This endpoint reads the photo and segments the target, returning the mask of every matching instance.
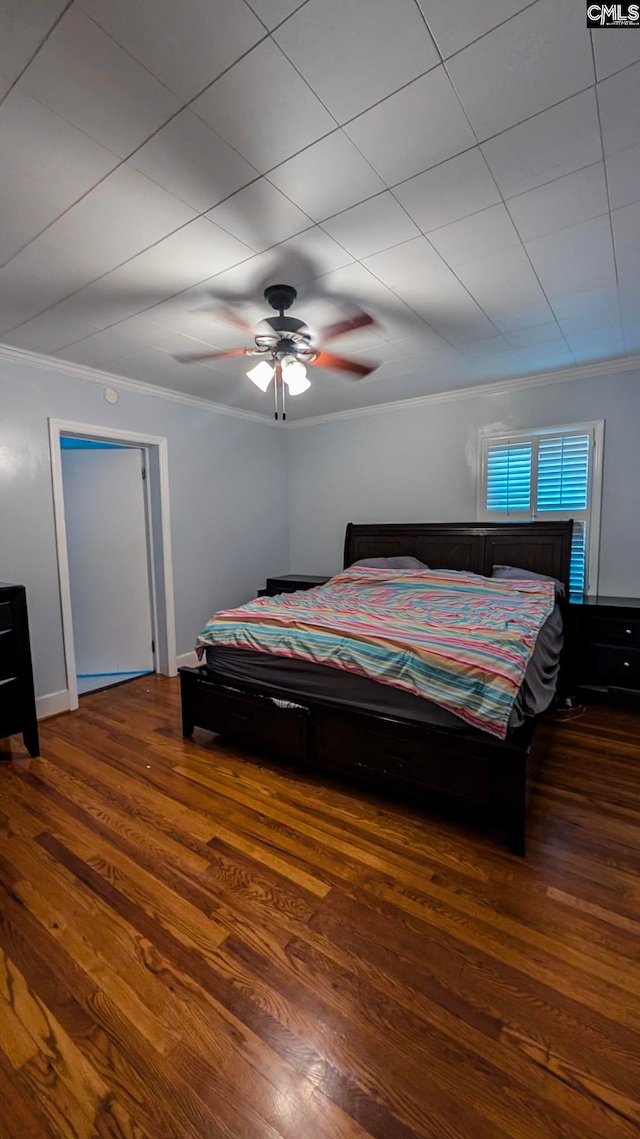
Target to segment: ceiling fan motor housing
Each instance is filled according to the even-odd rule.
[[[267,287],[264,291],[264,297],[269,305],[281,314],[292,306],[296,299],[297,295],[297,291],[293,286],[281,284],[275,284]]]

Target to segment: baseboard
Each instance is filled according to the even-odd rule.
[[[68,690],[61,691],[48,694],[36,698],[36,709],[38,721],[70,710],[70,695]]]
[[[201,664],[194,649],[189,652],[176,657],[176,665],[178,668],[183,666],[196,667]]]

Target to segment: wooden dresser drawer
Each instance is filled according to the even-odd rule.
[[[21,730],[23,713],[23,697],[20,682],[15,676],[9,679],[0,680],[0,738],[14,734]]]
[[[309,717],[306,709],[295,707],[280,707],[271,700],[238,692],[199,678],[193,694],[195,719],[196,724],[223,735],[228,735],[250,745],[255,744],[274,752],[285,758],[304,761],[307,757],[307,726]]]
[[[0,681],[16,675],[16,650],[14,632],[12,629],[0,629]]]
[[[594,613],[586,615],[584,619],[584,640],[589,643],[595,643],[613,645],[630,645],[640,647],[640,618],[628,618]]]
[[[636,689],[640,688],[640,648],[630,648],[615,645],[589,644],[584,646],[583,671],[584,682],[598,685]]]
[[[427,756],[428,743],[390,725],[388,732],[382,729],[375,731],[355,727],[353,722],[336,715],[324,714],[313,730],[313,758],[324,766],[345,772],[351,771],[389,778],[397,782],[418,785],[430,790],[476,802],[488,802],[490,795],[490,774],[488,764],[478,755],[456,753],[454,764],[448,759],[436,760],[432,752]]]
[[[11,629],[13,625],[12,604],[8,602],[0,602],[0,630],[4,630]]]

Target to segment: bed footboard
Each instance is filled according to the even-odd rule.
[[[331,771],[350,780],[358,779],[403,793],[414,799],[445,798],[464,806],[481,807],[492,813],[506,827],[509,851],[524,856],[526,807],[527,763],[533,732],[533,722],[503,741],[484,735],[425,727],[424,723],[402,720],[334,705],[290,692],[279,694],[256,687],[228,685],[207,671],[206,667],[179,669],[182,698],[182,725],[184,737],[192,736],[195,726],[230,737],[257,751],[265,751],[291,762]]]

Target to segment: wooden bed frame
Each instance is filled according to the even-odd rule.
[[[203,667],[180,669],[183,734],[190,738],[196,726],[234,738],[258,750],[266,750],[287,760],[382,784],[409,793],[415,802],[416,794],[446,798],[462,805],[487,808],[506,827],[510,852],[522,856],[525,849],[527,763],[537,718],[528,721],[502,741],[483,733],[470,730],[453,731],[398,717],[367,712],[318,697],[310,698],[291,690],[279,691],[256,684],[230,682]],[[379,524],[347,525],[344,554],[345,567],[365,557],[413,555],[433,568],[464,570],[490,576],[494,564],[510,565],[559,578],[568,589],[572,522],[529,523]],[[274,698],[292,706],[283,708]]]

